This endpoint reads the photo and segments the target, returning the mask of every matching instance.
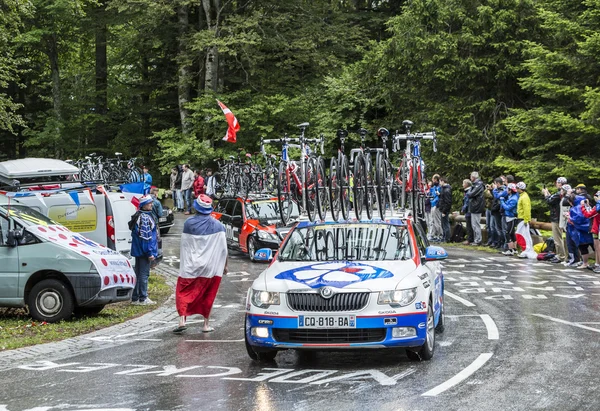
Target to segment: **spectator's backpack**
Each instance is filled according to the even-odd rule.
[[[128,222],[128,226],[131,232],[134,228],[140,215],[142,212],[139,210],[137,210],[131,217],[130,221]]]
[[[554,237],[550,237],[545,240],[544,245],[542,248],[543,251],[548,252],[554,253],[556,252],[555,247],[555,242],[553,238]]]
[[[466,231],[462,223],[457,223],[454,227],[451,234],[450,242],[454,242],[456,243],[463,242],[465,238],[466,234]]]

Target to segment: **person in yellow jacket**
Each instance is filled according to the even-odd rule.
[[[517,218],[527,224],[531,221],[531,204],[530,199],[526,191],[526,184],[523,182],[518,182],[516,185],[517,191],[519,194],[519,198],[517,206]]]

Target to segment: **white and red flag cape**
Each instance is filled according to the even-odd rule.
[[[522,249],[522,254],[530,259],[537,259],[537,253],[533,249],[533,243],[530,231],[529,230],[529,225],[521,221],[518,225],[515,232],[517,243]]]
[[[228,123],[228,127],[227,132],[223,139],[224,140],[232,143],[236,143],[236,134],[238,130],[239,132],[240,126],[238,120],[228,107],[218,100],[217,99],[218,104],[222,110],[225,116]]]
[[[199,214],[186,220],[181,238],[180,263],[180,271],[176,289],[176,308],[180,316],[189,316],[195,314],[200,314],[205,317],[209,316],[221,281],[227,258],[227,243],[224,225],[209,215]]]

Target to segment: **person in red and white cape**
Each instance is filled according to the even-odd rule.
[[[181,242],[180,259],[180,271],[176,289],[176,306],[179,316],[179,326],[172,332],[181,333],[186,329],[186,318],[191,315],[201,314],[204,318],[203,332],[210,332],[215,330],[209,326],[209,316],[223,275],[227,273],[227,258],[228,254],[225,230],[224,225],[210,215],[213,210],[212,199],[204,194],[200,194],[192,205],[198,213],[185,221]]]

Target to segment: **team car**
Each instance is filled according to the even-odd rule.
[[[396,347],[406,349],[408,358],[428,360],[434,356],[435,331],[442,332],[444,328],[444,278],[440,261],[448,256],[443,248],[429,245],[421,226],[407,217],[387,220],[310,223],[301,220],[291,231],[274,258],[270,249],[257,250],[257,259],[273,260],[271,264],[253,283],[247,294],[245,324],[245,341],[248,354],[253,360],[266,361],[274,359],[278,350],[290,349],[305,350],[328,350]]]
[[[220,199],[212,215],[225,225],[228,247],[240,250],[248,255],[252,261],[256,261],[255,254],[258,249],[267,248],[276,251],[284,238],[290,230],[289,226],[282,224],[280,216],[278,199],[271,197],[252,196],[247,198],[239,197],[224,197]],[[292,218],[298,217],[299,213],[297,203],[293,204]]]

